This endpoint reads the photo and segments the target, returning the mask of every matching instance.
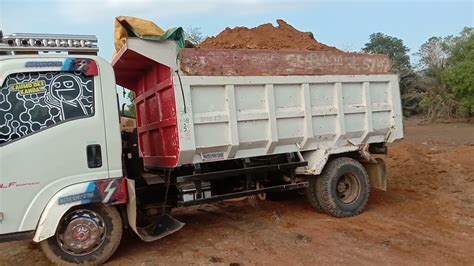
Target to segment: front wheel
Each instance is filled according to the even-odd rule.
[[[122,236],[123,229],[121,216],[115,207],[111,206],[97,205],[80,206],[71,210],[61,219],[55,236],[40,242],[41,248],[50,261],[56,264],[62,265],[67,264],[78,264],[97,265],[102,264],[111,257],[118,247]]]
[[[366,206],[368,201],[370,190],[370,186],[368,174],[362,164],[355,160],[347,157],[339,157],[328,162],[320,176],[310,179],[308,191],[312,191],[308,195],[312,200],[313,205],[316,209],[320,209],[332,216],[337,217],[347,217],[359,214]]]

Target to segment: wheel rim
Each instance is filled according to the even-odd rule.
[[[106,226],[102,217],[92,210],[80,209],[71,212],[62,219],[57,235],[57,240],[61,249],[65,252],[74,256],[90,254],[95,251],[101,246],[105,239],[106,233]]]
[[[350,204],[357,200],[360,194],[361,188],[361,187],[360,183],[358,179],[354,174],[350,173],[346,173],[339,178],[336,187],[336,193],[340,201],[345,204]]]

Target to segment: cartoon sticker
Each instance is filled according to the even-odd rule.
[[[18,73],[9,75],[0,89],[0,145],[10,141],[43,129],[66,120],[75,118],[92,116],[94,113],[94,78],[85,75],[80,72],[59,72],[52,71],[48,72],[40,72]]]

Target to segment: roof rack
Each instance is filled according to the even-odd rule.
[[[3,36],[0,40],[0,52],[6,52],[12,54],[39,53],[39,54],[61,52],[66,52],[70,54],[97,54],[99,50],[97,44],[97,37],[93,35],[77,35],[55,34],[44,34],[22,33],[15,33]]]

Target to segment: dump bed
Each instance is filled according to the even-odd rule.
[[[400,95],[397,75],[390,74],[390,61],[384,56],[376,56],[340,53],[332,54],[317,52],[283,52],[273,51],[269,56],[268,51],[243,51],[244,55],[239,57],[239,50],[183,50],[179,53],[174,41],[154,42],[130,38],[117,55],[113,63],[116,74],[117,83],[136,92],[137,122],[140,152],[147,167],[158,168],[167,168],[204,162],[294,152],[300,152],[304,156],[309,152],[317,151],[327,154],[360,149],[365,143],[392,142],[403,137]]]

